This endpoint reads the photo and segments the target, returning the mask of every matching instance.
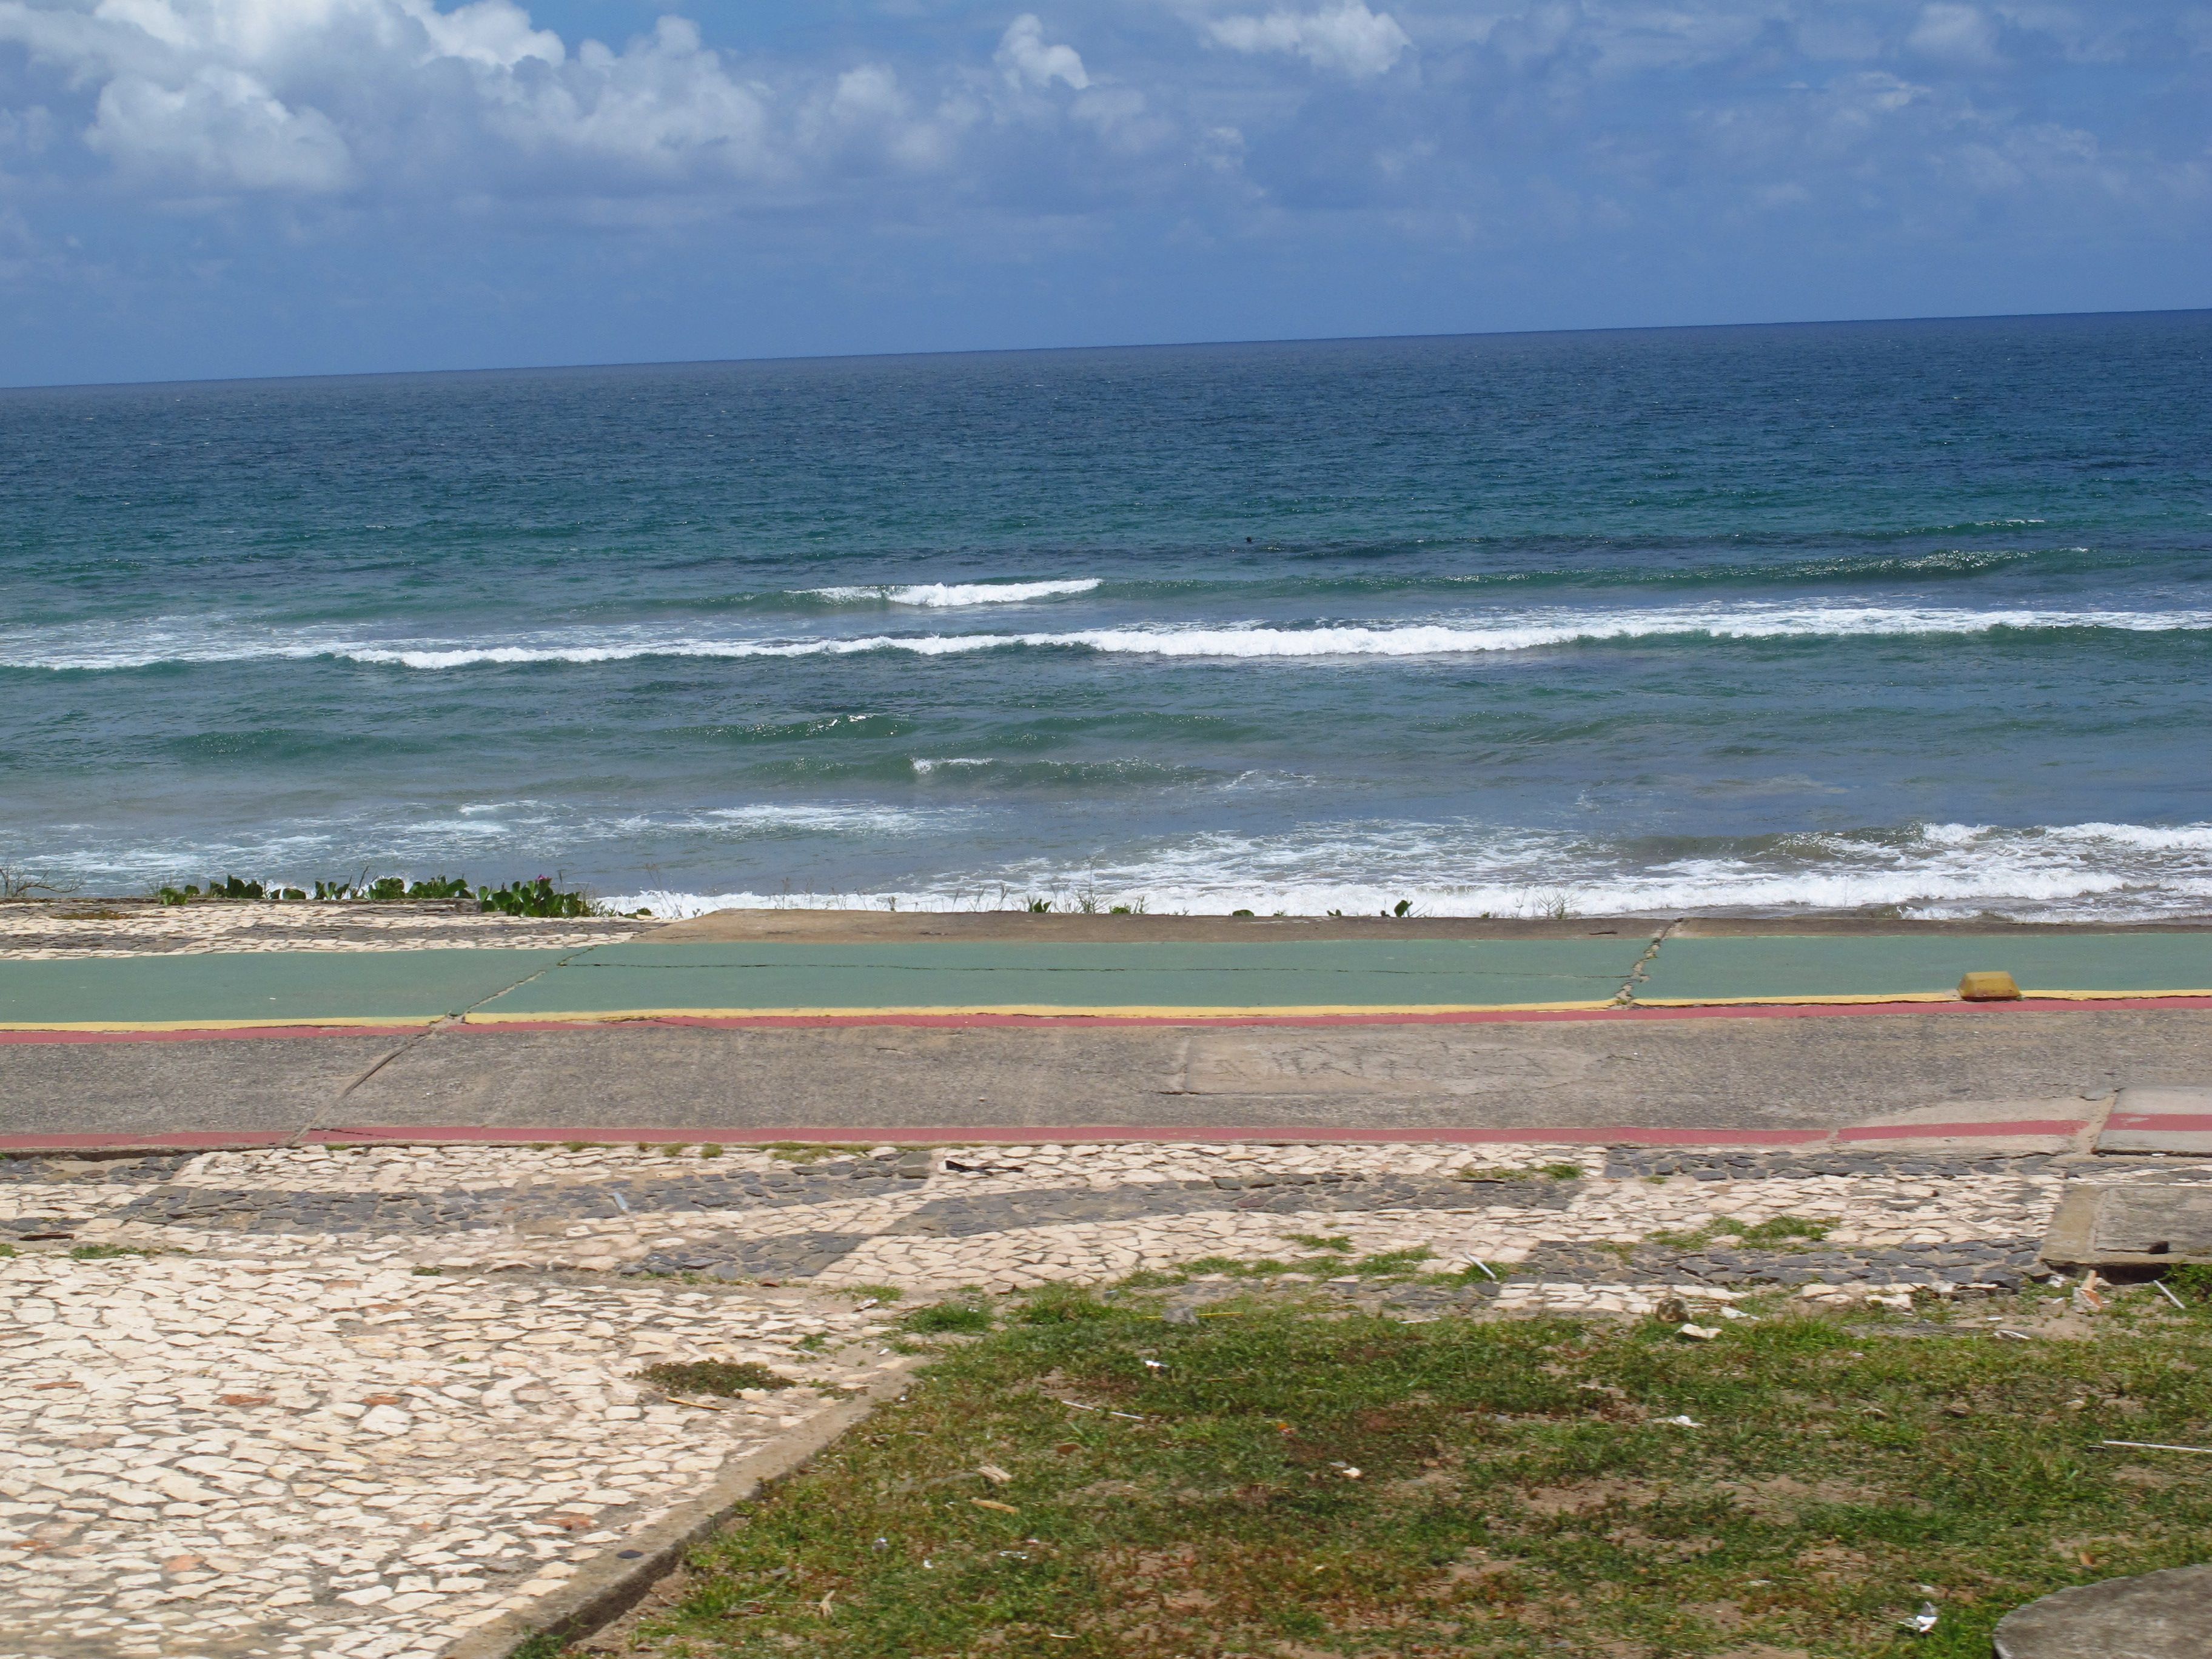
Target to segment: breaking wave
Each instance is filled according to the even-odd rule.
[[[1016,648],[1079,650],[1187,659],[1413,658],[1493,653],[1621,641],[1807,639],[2048,632],[2190,633],[2212,630],[2212,610],[2144,611],[2051,608],[1978,609],[1890,605],[1749,605],[1598,611],[1527,611],[1480,619],[1381,624],[1161,626],[1045,632],[877,635],[803,639],[715,638],[636,629],[533,634],[503,641],[201,636],[155,629],[124,639],[0,639],[0,668],[102,671],[179,664],[322,658],[429,672],[477,666],[607,663],[647,658],[747,659],[897,653],[931,658]]]

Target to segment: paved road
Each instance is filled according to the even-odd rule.
[[[2212,1011],[2202,1002],[2093,1000],[2212,987],[2212,929],[2127,930],[1695,922],[1661,931],[1650,922],[1489,923],[726,913],[594,948],[274,951],[0,961],[0,1024],[24,1028],[0,1036],[0,1137],[391,1127],[781,1129],[1109,1127],[1383,1129],[1673,1127],[1823,1130],[1898,1116],[2051,1119],[2121,1086],[2212,1080]],[[2092,1000],[1969,1007],[1948,994],[1968,969],[2008,969],[2033,994],[2087,994]],[[268,1020],[334,1022],[316,1034],[256,1028]],[[1193,1010],[1253,1018],[1256,1023],[1191,1023]],[[623,1022],[606,1016],[656,1011],[681,1018]]]
[[[1604,1127],[1835,1127],[1915,1111],[2038,1117],[2051,1110],[2014,1104],[2106,1097],[2116,1086],[2212,1079],[2212,1018],[2197,1011],[1982,1009],[1792,1018],[1593,1018],[1457,1027],[1013,1029],[604,1027],[516,1031],[452,1025],[401,1036],[18,1045],[0,1051],[0,1122],[11,1135],[96,1133],[150,1136],[177,1129],[280,1131],[379,1126],[715,1128],[1132,1126],[1324,1127],[1381,1128]]]

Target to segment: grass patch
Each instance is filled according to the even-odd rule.
[[[1824,1239],[1832,1229],[1832,1224],[1805,1218],[1781,1216],[1752,1225],[1728,1218],[1721,1218],[1692,1231],[1653,1233],[1647,1242],[1674,1249],[1702,1249],[1725,1237],[1744,1245],[1765,1249],[1796,1249]]]
[[[68,1254],[72,1259],[84,1261],[156,1256],[166,1253],[158,1248],[112,1243],[84,1243],[72,1246]]]
[[[729,1396],[750,1389],[779,1389],[795,1386],[792,1380],[754,1362],[695,1361],[658,1363],[637,1373],[637,1379],[671,1392]]]
[[[1535,1167],[1519,1167],[1468,1166],[1455,1172],[1453,1179],[1472,1182],[1523,1182],[1544,1179],[1561,1181],[1580,1179],[1587,1173],[1583,1166],[1573,1163],[1556,1162]]]
[[[1363,1277],[1390,1277],[1417,1273],[1421,1263],[1431,1259],[1434,1252],[1425,1247],[1413,1247],[1367,1256],[1351,1265],[1350,1272]]]
[[[2181,1302],[2196,1307],[2212,1309],[2212,1266],[2185,1265],[2170,1269],[2163,1275],[2161,1283]]]
[[[2172,1457],[2100,1449],[2106,1437],[2199,1443],[2212,1407],[2212,1332],[2192,1319],[2079,1341],[2000,1342],[1984,1334],[1885,1336],[1881,1316],[1777,1314],[1714,1345],[1671,1344],[1643,1326],[1451,1319],[1418,1324],[1255,1301],[1237,1320],[1164,1327],[1146,1300],[1057,1293],[1016,1304],[995,1331],[939,1358],[912,1389],[697,1551],[678,1601],[637,1630],[639,1650],[670,1659],[889,1659],[1346,1656],[1714,1659],[1772,1649],[1835,1659],[1987,1659],[1990,1626],[2012,1606],[2069,1584],[2192,1562],[2212,1522],[2212,1474]],[[1928,1598],[1943,1616],[1928,1638],[1899,1627]]]
[[[1284,1236],[1290,1241],[1300,1244],[1311,1250],[1324,1250],[1341,1253],[1349,1252],[1352,1247],[1352,1241],[1347,1237],[1305,1233],[1293,1233]]]
[[[947,1302],[911,1310],[900,1322],[902,1328],[916,1334],[979,1334],[992,1329],[994,1321],[990,1310],[974,1304]]]
[[[776,1160],[798,1164],[805,1164],[835,1158],[864,1156],[868,1148],[856,1145],[823,1144],[787,1142],[767,1143],[763,1149]]]

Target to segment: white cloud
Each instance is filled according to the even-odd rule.
[[[1356,78],[1373,77],[1388,71],[1413,42],[1391,14],[1371,12],[1363,0],[1345,0],[1334,9],[1304,14],[1279,10],[1261,16],[1234,15],[1210,21],[1206,32],[1216,44],[1248,54],[1276,52],[1299,55],[1318,69],[1337,71]]]
[[[1024,14],[1013,20],[1000,42],[994,59],[1012,86],[1042,88],[1057,80],[1079,93],[1091,83],[1079,53],[1070,46],[1045,44],[1041,20],[1034,14]]]
[[[1991,19],[1974,5],[1946,3],[1925,5],[1906,40],[1907,48],[1924,57],[1963,64],[1978,65],[1995,63],[1998,58],[1996,28]]]
[[[101,89],[87,144],[131,170],[179,179],[200,189],[322,192],[343,188],[354,173],[349,147],[332,123],[319,110],[290,108],[251,76],[224,67],[206,64],[174,87],[137,75],[119,76]]]

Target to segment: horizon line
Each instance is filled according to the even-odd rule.
[[[2135,318],[2184,317],[2212,313],[2212,306],[2097,311],[2008,313],[1784,319],[1715,323],[1611,325],[1572,328],[1471,330],[1440,332],[1297,336],[1212,340],[1193,339],[1040,346],[970,347],[907,350],[797,353],[692,359],[643,359],[437,368],[408,368],[140,380],[100,380],[0,385],[0,393],[292,384],[299,382],[562,374],[586,372],[975,357],[1480,339],[1541,338],[1559,336],[1706,332]]]

